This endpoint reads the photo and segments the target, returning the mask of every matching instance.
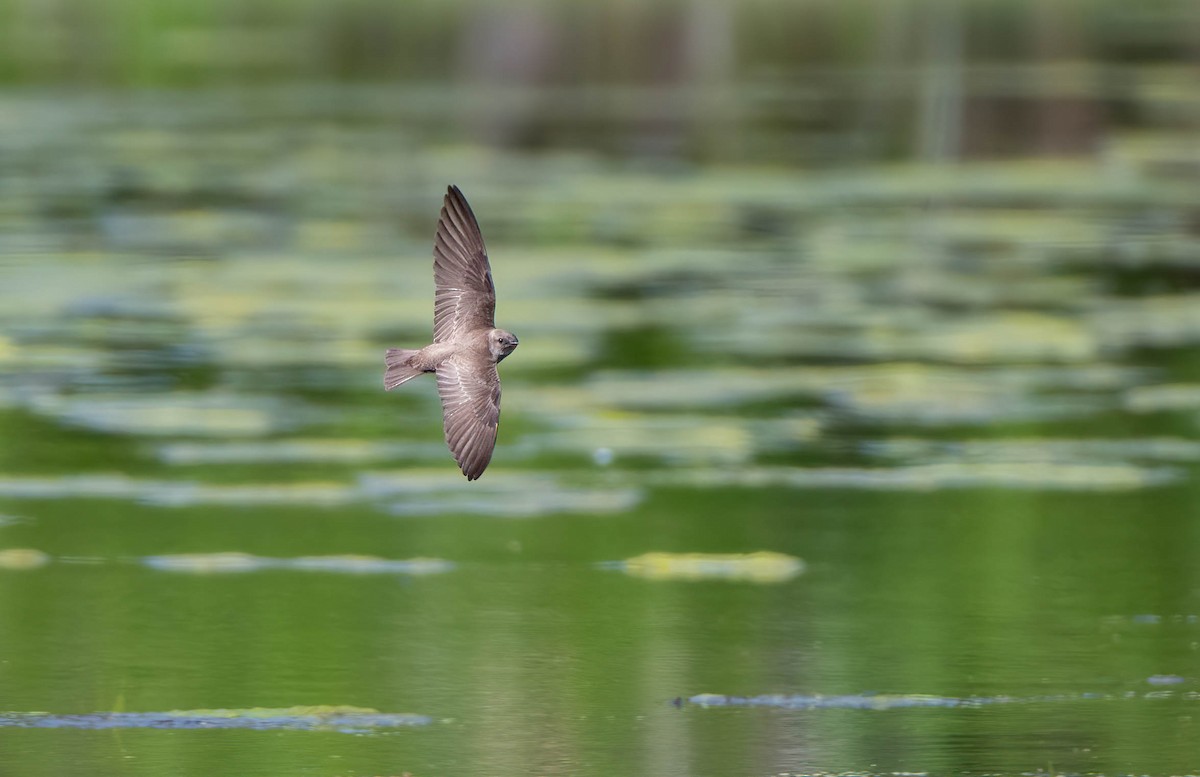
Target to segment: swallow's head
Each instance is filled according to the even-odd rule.
[[[514,351],[520,342],[517,337],[508,331],[501,329],[492,329],[489,333],[488,339],[489,349],[494,358],[498,362]]]

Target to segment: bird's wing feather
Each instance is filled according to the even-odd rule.
[[[443,407],[445,437],[449,447],[461,469],[469,480],[475,480],[481,475],[490,461],[495,444],[500,410],[501,387],[495,364],[490,362],[472,363],[469,357],[455,355],[438,366],[436,373],[438,388]]]
[[[437,226],[434,249],[435,303],[434,342],[453,340],[459,334],[482,328],[494,328],[495,291],[486,250],[478,224],[468,203],[458,187],[449,186]]]

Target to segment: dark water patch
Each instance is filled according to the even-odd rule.
[[[598,300],[628,301],[644,301],[669,297],[685,297],[698,292],[717,288],[713,278],[700,272],[679,270],[650,275],[626,282],[614,282],[596,285],[590,295]]]
[[[1102,277],[1110,293],[1124,297],[1142,297],[1188,291],[1200,291],[1200,256],[1197,256],[1196,266],[1159,266],[1140,264],[1133,266],[1110,266]],[[1200,249],[1196,249],[1196,253],[1200,255]]]
[[[610,369],[647,368],[659,369],[683,365],[694,362],[696,357],[688,339],[675,330],[660,326],[645,326],[625,329],[612,329],[604,334],[599,345],[596,362]]]

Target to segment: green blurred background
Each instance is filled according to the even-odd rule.
[[[678,2],[111,2],[0,0],[0,774],[392,775],[1183,774],[1200,768],[1195,719],[1200,677],[1200,6],[1193,2],[682,1]],[[382,350],[428,342],[432,315],[431,241],[442,193],[459,184],[482,222],[499,294],[497,320],[523,343],[502,366],[504,409],[496,457],[482,480],[467,484],[445,450],[432,380],[382,392]],[[428,716],[420,725],[393,727],[365,710]]]

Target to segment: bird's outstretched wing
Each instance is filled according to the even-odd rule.
[[[455,186],[449,186],[437,226],[434,250],[434,272],[436,288],[434,322],[434,342],[442,342],[455,339],[457,335],[478,329],[494,327],[495,291],[486,250],[477,221],[462,192]]]
[[[495,446],[500,409],[501,390],[499,377],[494,363],[483,359],[473,360],[470,355],[456,354],[439,365],[436,371],[437,384],[442,403],[446,441],[460,468],[469,480],[477,480],[489,463]]]

